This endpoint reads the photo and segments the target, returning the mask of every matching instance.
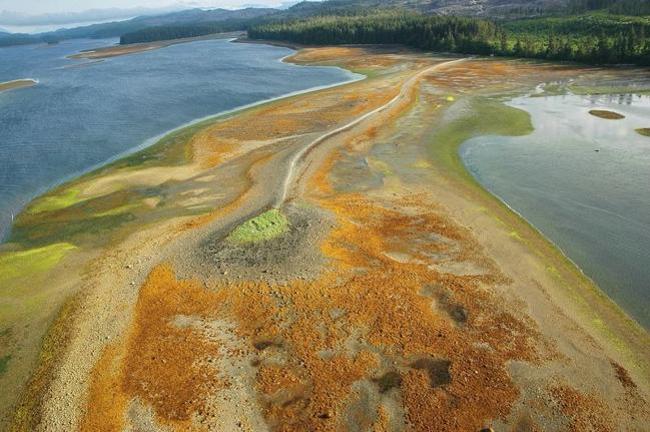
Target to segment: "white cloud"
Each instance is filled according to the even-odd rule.
[[[35,33],[55,30],[64,27],[68,28],[103,22],[123,20],[142,15],[152,15],[193,8],[219,8],[235,9],[247,7],[267,7],[286,8],[301,0],[172,0],[166,5],[158,0],[7,0],[0,0],[0,26],[9,31],[19,33]]]
[[[56,14],[71,12],[82,12],[90,10],[125,9],[140,9],[144,8],[155,9],[166,9],[170,8],[183,9],[198,7],[213,8],[217,7],[230,8],[240,8],[246,4],[254,3],[273,7],[281,4],[284,0],[169,0],[165,2],[157,0],[37,0],[0,0],[0,11],[7,11],[29,15]]]
[[[170,7],[158,9],[144,8],[143,7],[123,9],[119,8],[99,9],[93,9],[80,12],[49,12],[38,14],[29,14],[20,12],[4,10],[0,11],[0,25],[21,26],[51,25],[77,23],[105,21],[129,18],[140,15],[149,15],[174,11],[180,9],[177,7]]]

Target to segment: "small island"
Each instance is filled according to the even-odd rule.
[[[650,137],[650,127],[646,128],[640,128],[634,130],[641,135],[648,137]]]
[[[612,111],[604,110],[590,110],[589,113],[590,114],[597,117],[610,120],[619,120],[625,118],[625,116],[621,114]]]
[[[34,86],[34,85],[38,84],[38,81],[31,79],[17,79],[19,80],[14,80],[0,83],[0,92],[16,89]]]

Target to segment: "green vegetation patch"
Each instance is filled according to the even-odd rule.
[[[72,242],[79,245],[91,240],[95,245],[98,240],[106,240],[106,236],[99,236],[100,233],[105,233],[125,223],[135,219],[134,210],[141,205],[140,199],[150,191],[121,190],[109,194],[83,200],[75,204],[56,210],[34,214],[28,211],[21,213],[15,221],[9,240],[14,243],[19,243],[26,247],[38,247],[61,242]]]
[[[141,203],[131,203],[133,204],[128,204],[111,209],[101,212],[97,213],[93,216],[98,218],[119,215],[131,212],[141,207]]]
[[[247,221],[240,225],[228,236],[228,240],[237,243],[249,243],[269,240],[279,236],[288,231],[289,226],[289,222],[285,215],[277,209],[273,209]]]
[[[46,271],[52,268],[64,257],[67,252],[77,247],[69,243],[57,243],[42,247],[30,249],[25,251],[11,252],[0,254],[0,283],[17,277],[22,277]]]
[[[36,214],[44,212],[59,210],[73,205],[82,201],[82,199],[78,198],[80,191],[79,189],[71,188],[63,191],[57,194],[46,195],[36,200],[33,204],[28,207],[27,212],[31,214]]]
[[[634,130],[641,135],[645,136],[650,137],[650,128],[639,128]]]
[[[473,137],[488,135],[519,136],[530,134],[533,130],[530,115],[525,111],[508,106],[499,101],[485,98],[474,98],[458,103],[467,103],[468,107],[463,107],[462,112],[456,117],[443,124],[435,131],[431,148],[432,156],[453,174],[462,176],[474,183],[474,179],[466,170],[458,153],[458,147],[464,142]]]
[[[11,356],[9,355],[7,355],[3,357],[0,357],[0,376],[2,376],[6,371],[8,367],[8,364],[11,358]]]
[[[625,118],[625,116],[621,114],[612,111],[604,110],[590,110],[589,113],[590,114],[597,117],[610,120],[619,120]]]

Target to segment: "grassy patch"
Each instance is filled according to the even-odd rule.
[[[434,159],[452,175],[459,175],[475,184],[474,179],[466,170],[458,153],[458,147],[464,142],[473,137],[488,135],[519,136],[530,134],[533,130],[530,115],[525,111],[508,106],[496,100],[484,98],[474,98],[464,102],[468,105],[460,114],[443,124],[434,133],[431,147],[431,153]]]
[[[16,252],[9,252],[0,254],[0,282],[4,282],[10,279],[27,276],[48,270],[55,266],[64,256],[69,251],[77,247],[69,243],[57,243],[48,246]]]
[[[106,236],[109,232],[122,225],[135,219],[133,213],[120,213],[101,217],[92,215],[87,218],[74,218],[46,221],[39,223],[14,225],[9,241],[13,243],[19,243],[23,245],[37,246],[68,241],[72,238],[78,244],[89,242],[96,244],[108,240]]]
[[[550,96],[565,95],[567,92],[567,87],[562,83],[551,83],[545,85],[541,88],[541,92],[530,95],[530,97],[545,97]]]
[[[590,114],[597,117],[610,120],[619,120],[625,118],[625,116],[621,114],[612,111],[604,110],[590,110],[589,113]]]
[[[77,197],[81,190],[72,188],[70,189],[66,189],[59,193],[50,195],[46,195],[36,200],[27,208],[27,212],[31,214],[36,214],[44,212],[59,210],[73,205],[83,200]]]
[[[93,216],[99,218],[103,217],[120,215],[121,214],[128,213],[140,207],[140,203],[134,203],[132,204],[128,204],[121,206],[105,211],[97,213]]]
[[[146,208],[142,199],[159,196],[161,189],[156,187],[145,189],[121,190],[93,198],[89,198],[78,203],[62,209],[34,214],[27,212],[21,213],[15,221],[11,233],[9,241],[13,243],[19,243],[25,248],[38,247],[61,242],[70,242],[80,246],[89,242],[95,245],[102,244],[110,239],[110,235],[125,224],[136,219],[139,210]]]
[[[341,68],[350,70],[354,73],[360,74],[366,76],[367,79],[371,79],[382,75],[383,70],[373,68],[369,68],[345,67],[344,65],[340,65]]]
[[[3,357],[0,357],[0,376],[1,376],[6,372],[8,365],[9,360],[10,362],[11,357],[10,355],[7,355]]]
[[[650,137],[650,128],[639,128],[634,130],[641,135],[645,136]]]
[[[237,243],[248,243],[268,240],[276,237],[288,231],[289,223],[286,217],[278,209],[272,209],[260,215],[245,222],[239,226],[228,236],[228,240]]]

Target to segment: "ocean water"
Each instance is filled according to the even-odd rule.
[[[226,40],[210,40],[172,46],[162,49],[93,62],[65,58],[79,51],[114,44],[116,40],[71,40],[52,46],[27,46],[0,48],[0,82],[32,77],[40,82],[37,86],[0,93],[0,238],[8,232],[12,215],[20,211],[32,198],[54,186],[108,160],[129,152],[156,136],[193,120],[255,102],[314,87],[344,82],[354,77],[351,73],[335,67],[308,67],[284,63],[279,60],[293,51],[285,48],[254,44],[231,43]]]
[[[469,140],[461,146],[460,154],[466,166],[479,182],[528,220],[557,245],[615,301],[646,328],[650,328],[650,139],[635,132],[635,128],[650,127],[650,97],[629,94],[610,96],[580,96],[522,97],[508,103],[531,114],[535,131],[528,136],[514,137],[485,136]],[[600,108],[619,112],[627,117],[622,120],[606,120],[592,116],[587,111]]]

